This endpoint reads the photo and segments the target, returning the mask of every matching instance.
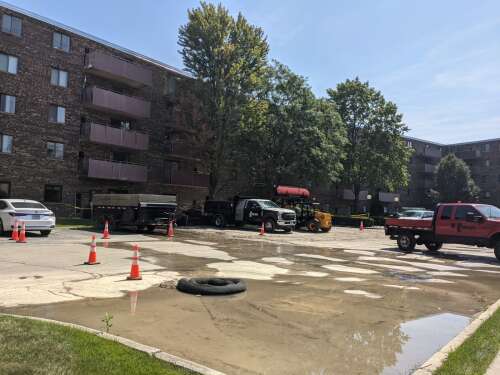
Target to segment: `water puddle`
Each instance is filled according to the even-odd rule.
[[[417,367],[423,363],[467,326],[470,321],[468,317],[450,313],[442,313],[444,314],[433,315],[403,323],[399,326],[402,334],[406,339],[402,346],[401,351],[396,354],[396,363],[383,369],[380,375],[402,375],[411,374]]]

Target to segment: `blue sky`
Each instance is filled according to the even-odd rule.
[[[250,22],[263,28],[267,35],[270,46],[270,57],[290,66],[296,72],[307,77],[316,94],[324,97],[325,90],[348,78],[358,77],[370,83],[398,105],[410,130],[409,135],[439,142],[448,143],[500,137],[500,0],[467,1],[463,0],[415,1],[389,0],[345,0],[339,1],[317,0],[250,0],[224,0],[224,4],[235,14],[240,10]],[[198,2],[191,0],[144,0],[140,1],[96,0],[9,0],[10,3],[147,55],[178,67],[182,67],[177,44],[177,28],[186,21],[186,9],[197,6]]]

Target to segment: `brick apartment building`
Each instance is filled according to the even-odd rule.
[[[93,193],[122,192],[134,193],[175,194],[181,206],[190,206],[194,200],[203,200],[207,194],[208,176],[202,173],[201,156],[193,140],[190,124],[193,120],[195,109],[184,89],[193,81],[180,70],[31,13],[0,1],[0,196],[34,199],[42,201],[61,215],[80,214],[78,207],[89,208]]]

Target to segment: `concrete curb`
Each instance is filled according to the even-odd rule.
[[[27,319],[55,324],[72,328],[101,337],[108,340],[114,341],[131,348],[148,354],[153,357],[178,367],[181,367],[192,371],[202,375],[226,375],[223,373],[202,365],[176,356],[162,351],[160,349],[145,345],[129,339],[107,333],[80,325],[49,319],[27,316],[11,314],[0,313],[0,316],[4,316]]]
[[[411,375],[430,375],[440,367],[448,357],[448,354],[456,349],[469,337],[478,329],[481,324],[495,313],[500,307],[500,299],[483,312],[474,320],[461,332],[453,339],[436,353],[415,371]]]

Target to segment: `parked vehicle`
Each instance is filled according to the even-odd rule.
[[[13,229],[17,220],[19,227],[24,223],[27,231],[39,231],[42,236],[48,236],[55,227],[56,221],[55,214],[41,203],[33,200],[13,199],[0,199],[0,232],[11,232]]]
[[[96,194],[93,196],[92,207],[93,219],[97,226],[103,226],[106,221],[113,228],[134,228],[138,230],[146,230],[151,233],[157,228],[166,228],[175,218],[177,205],[175,196],[163,195],[137,194]]]
[[[293,210],[283,209],[271,200],[263,199],[235,197],[233,201],[220,201],[210,200],[206,201],[204,212],[208,219],[217,227],[221,228],[232,224],[237,226],[241,226],[245,224],[260,225],[264,222],[265,232],[273,232],[277,229],[281,229],[289,232],[296,226],[296,215]]]
[[[304,188],[284,186],[277,186],[275,194],[276,196],[275,200],[281,207],[291,209],[296,212],[297,220],[296,229],[304,227],[313,232],[317,232],[321,231],[326,232],[330,231],[332,227],[332,214],[320,211],[319,203],[313,202],[310,198],[310,192]]]
[[[432,219],[403,217],[386,219],[385,228],[385,234],[397,240],[398,246],[402,251],[412,251],[416,245],[425,245],[430,251],[438,251],[444,243],[450,243],[472,245],[483,247],[493,248],[496,256],[500,261],[500,209],[494,206],[482,204],[449,203],[451,204],[438,204]]]

